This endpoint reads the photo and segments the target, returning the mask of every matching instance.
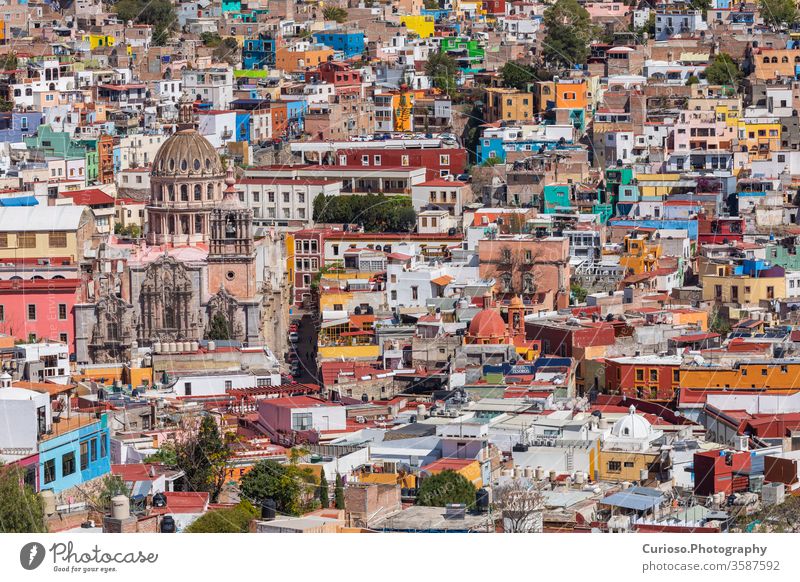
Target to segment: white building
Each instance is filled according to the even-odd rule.
[[[211,108],[217,110],[226,110],[233,99],[234,78],[232,68],[210,68],[197,70],[187,69],[182,72],[184,90],[191,96],[211,104]]]
[[[308,179],[262,178],[245,178],[236,183],[236,187],[240,194],[240,199],[254,211],[254,225],[261,226],[288,225],[287,221],[305,224],[313,220],[313,201],[320,194],[327,196],[337,196],[341,194],[342,182],[333,180],[317,179]]]
[[[235,141],[236,129],[236,111],[210,111],[201,113],[198,117],[198,132],[210,142],[214,148],[219,149],[223,147],[230,141]]]

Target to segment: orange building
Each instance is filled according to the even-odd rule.
[[[325,62],[334,55],[334,51],[329,48],[326,47],[322,48],[310,48],[307,50],[293,50],[289,48],[279,48],[276,53],[276,68],[288,72],[301,71],[307,68],[314,68]]]
[[[537,82],[534,87],[535,107],[538,114],[551,109],[577,109],[586,110],[588,103],[588,82],[584,79],[562,79],[558,80]]]
[[[779,78],[795,78],[795,69],[800,63],[800,48],[785,49],[762,47],[760,48],[754,48],[752,58],[755,70],[754,73],[755,78],[759,80],[769,80]]]

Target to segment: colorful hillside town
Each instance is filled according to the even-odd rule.
[[[0,492],[0,530],[13,532],[184,533],[491,532],[710,533],[800,531],[800,12],[792,0],[592,1],[562,0],[0,0]]]

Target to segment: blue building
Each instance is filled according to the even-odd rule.
[[[39,444],[39,479],[40,489],[50,489],[57,493],[110,473],[109,431],[107,417],[104,413],[99,419],[85,415],[62,420],[58,423],[53,423],[53,435],[48,435]],[[64,428],[58,428],[63,422]]]
[[[245,39],[243,45],[243,65],[244,69],[255,70],[274,68],[276,60],[276,47],[274,38],[263,37],[253,39]]]
[[[14,111],[0,113],[0,142],[10,142],[14,143],[22,141],[24,137],[29,137],[34,135],[42,121],[43,115],[41,112],[28,111],[29,112],[19,112]]]
[[[240,142],[250,142],[250,133],[251,113],[247,111],[236,111],[236,116],[235,141]]]
[[[365,49],[364,32],[326,31],[314,33],[314,38],[317,42],[325,45],[336,51],[343,53],[345,59],[353,58],[362,55]]]
[[[291,138],[297,137],[303,133],[304,129],[304,116],[307,111],[308,105],[305,100],[299,100],[295,101],[286,101],[287,109],[287,135]]]

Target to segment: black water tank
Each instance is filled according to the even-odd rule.
[[[161,523],[160,528],[161,533],[176,533],[176,524],[173,517],[170,515],[165,515],[162,519]]]
[[[153,507],[161,508],[162,507],[166,507],[167,503],[166,496],[162,493],[157,493],[153,495],[152,501]]]
[[[362,393],[361,400],[365,403],[369,402],[369,398],[367,394],[366,393]]]
[[[479,511],[484,512],[488,510],[489,506],[489,493],[487,489],[482,488],[477,491],[476,496],[476,506]]]
[[[528,450],[528,445],[522,444],[523,443],[518,443],[514,445],[513,444],[512,451],[515,452],[527,452]]]
[[[274,500],[270,499],[265,499],[261,504],[261,518],[264,520],[274,520],[276,516],[276,504]]]

